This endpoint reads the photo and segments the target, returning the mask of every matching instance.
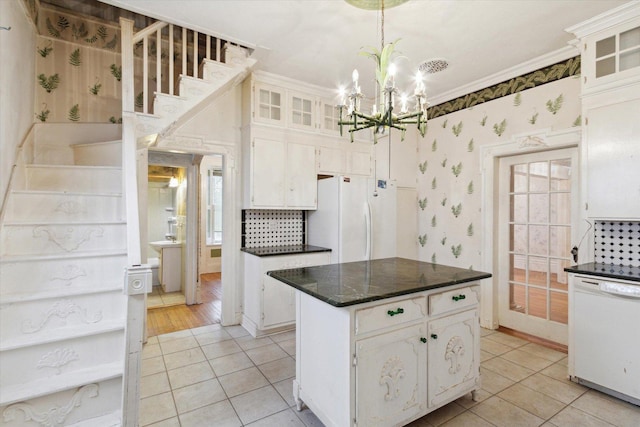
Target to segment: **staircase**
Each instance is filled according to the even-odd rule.
[[[83,421],[93,426],[120,425],[122,398],[127,297],[123,292],[123,274],[127,265],[126,238],[122,193],[121,142],[94,143],[104,132],[104,125],[72,125],[38,124],[32,148],[34,163],[25,165],[19,173],[23,176],[22,184],[13,189],[9,195],[0,232],[0,280],[0,379],[0,426],[48,426],[73,425]],[[66,130],[86,136],[93,144],[70,144],[63,140],[55,141],[56,135],[64,134]]]
[[[122,45],[123,125],[38,123],[21,147],[16,167],[13,171],[8,195],[0,215],[0,426],[137,426],[140,370],[146,283],[150,273],[141,263],[137,185],[136,150],[158,143],[191,118],[202,108],[241,82],[255,64],[244,49],[195,32],[192,41],[206,36],[206,56],[188,73],[186,58],[176,81],[165,94],[159,65],[153,78],[148,75],[148,41],[155,37],[154,43],[171,46],[166,58],[157,53],[157,62],[168,60],[169,81],[174,82],[174,33],[182,30],[182,41],[187,39],[187,31],[159,21],[134,35],[132,22],[121,18]],[[156,91],[150,93],[144,84],[142,106],[134,107],[135,79],[139,81],[158,81]],[[138,72],[134,67],[133,50],[140,42],[143,47],[143,69]],[[209,58],[211,39],[217,44],[215,58]],[[190,58],[200,58],[197,42]],[[186,40],[180,57],[188,58]]]

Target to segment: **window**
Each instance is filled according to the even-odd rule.
[[[221,169],[211,168],[207,170],[206,195],[206,245],[218,245],[222,244],[222,225],[223,181]]]

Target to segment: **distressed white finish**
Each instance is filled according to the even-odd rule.
[[[326,426],[404,425],[470,392],[473,398],[480,387],[480,371],[479,286],[475,284],[461,284],[445,288],[420,292],[373,302],[340,308],[334,307],[300,291],[296,291],[296,376],[293,393],[299,411],[304,402]]]
[[[39,124],[36,130],[30,158],[18,175],[24,177],[22,184],[10,190],[0,232],[0,274],[2,281],[0,292],[0,410],[2,426],[23,426],[30,420],[36,425],[120,425],[122,415],[122,392],[125,363],[126,298],[123,294],[123,274],[126,263],[126,224],[123,220],[122,183],[120,164],[113,159],[120,157],[120,143],[112,141],[93,147],[80,143],[81,138],[95,143],[101,134],[109,135],[102,126],[81,125],[65,145],[62,135],[74,129],[66,126]]]
[[[266,275],[267,271],[330,264],[330,252],[320,252],[317,253],[260,257],[246,253],[242,254],[244,262],[244,311],[242,319],[242,326],[254,336],[261,336],[295,328],[295,296],[294,289]]]

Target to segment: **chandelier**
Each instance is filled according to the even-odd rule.
[[[359,74],[357,70],[353,70],[352,79],[353,83],[350,92],[346,93],[344,88],[340,88],[340,102],[336,107],[339,111],[339,118],[338,123],[341,136],[343,135],[343,127],[347,126],[352,143],[354,139],[354,133],[358,131],[373,128],[374,143],[377,143],[378,135],[384,134],[387,129],[395,128],[401,131],[401,139],[404,140],[407,125],[416,125],[418,132],[424,137],[427,125],[427,109],[429,105],[420,69],[429,72],[434,72],[433,61],[425,62],[420,65],[415,77],[415,89],[412,96],[414,100],[413,109],[409,110],[410,97],[404,93],[400,95],[399,105],[396,109],[396,97],[398,90],[395,85],[396,66],[392,61],[396,44],[399,40],[386,44],[384,38],[384,15],[385,7],[384,0],[346,0],[349,4],[366,9],[381,9],[381,50],[371,48],[360,53],[370,57],[376,61],[376,83],[377,89],[374,103],[369,114],[362,111],[362,101],[364,97],[359,84]],[[403,3],[407,0],[387,0],[396,5]],[[436,60],[445,64],[441,69],[446,68],[446,61]]]

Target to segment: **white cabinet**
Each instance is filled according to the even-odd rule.
[[[593,218],[622,219],[636,219],[640,217],[640,170],[637,166],[640,161],[640,125],[637,120],[640,115],[640,2],[630,2],[568,29],[575,34],[581,47],[583,140],[582,149],[582,170],[586,175],[586,198],[585,202],[586,216]]]
[[[285,90],[282,88],[265,84],[256,83],[254,87],[254,97],[253,118],[256,122],[281,126],[285,124]]]
[[[267,271],[330,264],[330,252],[318,252],[303,254],[266,256],[261,257],[243,252],[244,270],[244,297],[242,326],[254,336],[260,336],[294,328],[296,315],[295,302],[295,292],[293,288],[266,275]]]
[[[341,143],[331,146],[323,146],[318,149],[318,173],[330,175],[338,174],[345,175],[353,175],[370,176],[372,172],[371,144],[357,143],[346,143],[350,145],[340,144]]]
[[[317,115],[316,109],[317,105],[316,98],[311,95],[292,91],[288,91],[288,127],[314,131],[317,127],[316,119]]]
[[[474,400],[480,387],[480,364],[479,285],[467,283],[353,306],[334,307],[302,292],[296,292],[297,305],[296,352],[296,378],[294,382],[294,397],[299,408],[305,403],[326,426],[395,426],[404,425],[470,392]]]
[[[634,219],[640,218],[640,147],[640,86],[637,87],[638,98],[622,102],[585,109],[587,121],[584,137],[586,141],[587,165],[587,190],[588,216],[593,218]]]
[[[283,141],[254,138],[250,146],[250,163],[249,178],[245,189],[248,196],[247,208],[286,209],[316,209],[317,201],[316,150],[314,146],[294,143]]]

